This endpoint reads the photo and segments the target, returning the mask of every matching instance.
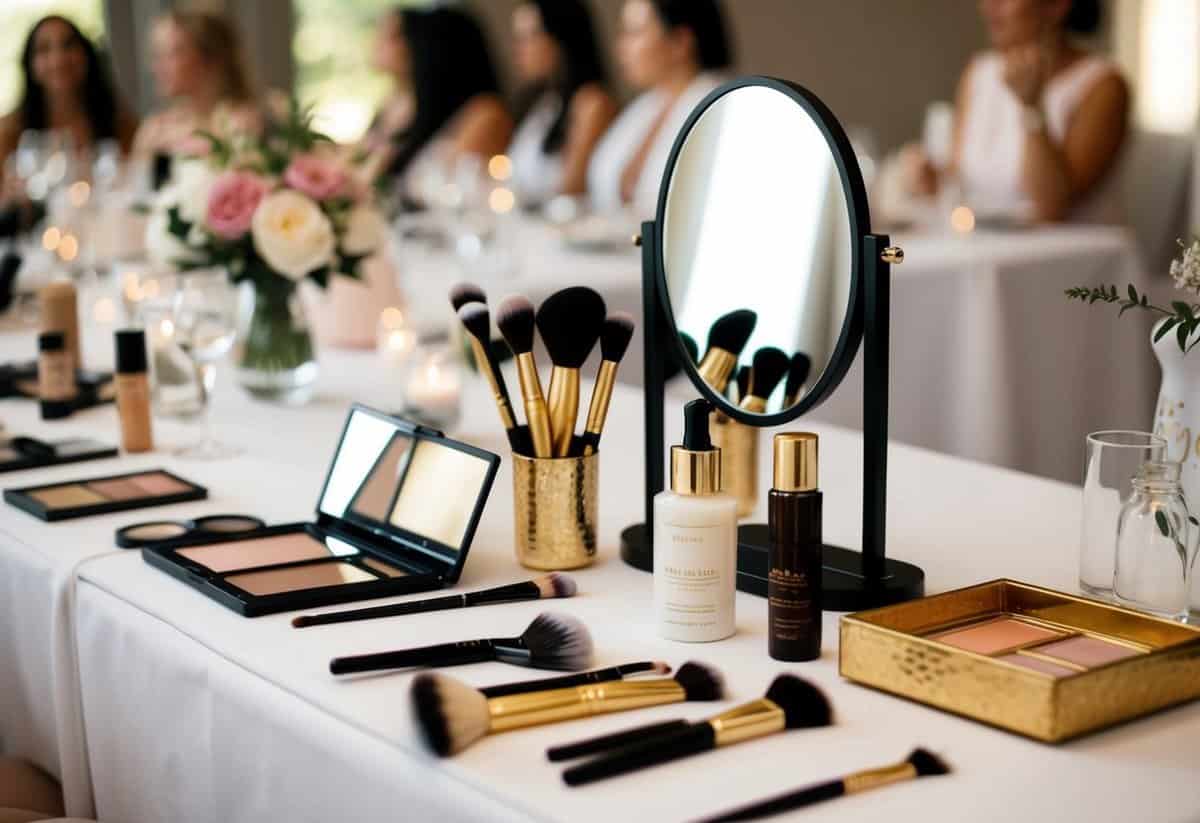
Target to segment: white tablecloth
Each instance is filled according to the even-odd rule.
[[[1128,313],[1118,321],[1116,307],[1068,302],[1062,292],[1072,286],[1117,285],[1123,295],[1125,282],[1146,286],[1132,236],[1121,229],[1102,227],[1056,227],[1021,233],[980,231],[967,237],[898,235],[892,239],[907,252],[904,265],[892,267],[890,436],[893,440],[1075,483],[1080,483],[1084,440],[1088,432],[1117,428],[1150,429],[1160,374],[1149,345],[1150,317],[1144,313]],[[835,394],[813,417],[842,425],[861,427],[861,394],[853,389]],[[861,386],[861,355],[846,379],[851,386]]]
[[[383,674],[339,682],[326,672],[330,656],[519,631],[544,605],[525,603],[294,631],[286,614],[246,620],[127,553],[95,559],[81,566],[75,617],[87,744],[99,817],[112,821],[306,820],[540,820],[685,819],[777,791],[901,757],[916,744],[931,747],[954,764],[954,776],[839,801],[820,813],[835,820],[929,820],[1195,820],[1200,810],[1194,779],[1200,704],[1184,707],[1067,745],[1050,747],[841,681],[836,672],[836,615],[826,616],[822,659],[789,667],[766,657],[764,600],[738,594],[738,635],[720,644],[690,646],[659,640],[650,622],[651,577],[624,566],[617,557],[618,532],[641,515],[640,398],[622,387],[614,398],[601,473],[601,561],[576,575],[582,592],[574,601],[545,605],[579,615],[595,633],[599,666],[646,658],[706,660],[726,673],[732,701],[721,706],[675,706],[496,736],[452,760],[436,761],[420,745],[407,707],[408,674]],[[1070,590],[1075,580],[1079,492],[1076,488],[897,445],[891,449],[889,552],[924,565],[931,592],[1007,575]],[[542,754],[547,745],[641,722],[679,716],[698,717],[759,695],[781,671],[795,671],[824,687],[838,712],[833,728],[791,733],[580,790],[567,790]],[[292,455],[300,471],[280,471],[271,454],[258,449],[212,484],[213,499],[194,510],[250,510],[274,520],[305,517],[311,511],[336,427],[303,410],[273,413],[271,420],[307,420],[306,450]],[[821,426],[826,537],[856,545],[861,451],[856,434]],[[511,490],[506,460],[473,547],[461,587],[483,587],[524,577],[511,558]],[[501,443],[489,408],[480,403],[464,422],[459,436],[498,449]],[[448,672],[479,685],[537,674],[494,663]]]

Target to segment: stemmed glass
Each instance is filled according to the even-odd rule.
[[[210,398],[215,385],[216,363],[228,353],[236,339],[237,291],[224,272],[196,272],[182,275],[172,303],[173,340],[188,358],[196,372],[199,395],[199,417],[204,428],[202,440],[176,450],[178,456],[196,459],[221,459],[241,453],[240,447],[218,441],[212,437],[209,419]]]

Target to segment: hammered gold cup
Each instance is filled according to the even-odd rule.
[[[591,564],[595,559],[597,545],[599,452],[585,456],[556,458],[534,458],[516,453],[512,454],[513,472],[515,543],[517,560],[525,567],[540,570],[564,570],[580,568]]]

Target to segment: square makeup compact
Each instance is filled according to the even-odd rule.
[[[141,549],[145,560],[245,616],[252,616],[440,588],[458,580],[499,464],[498,456],[405,421],[355,405],[349,415],[317,505],[317,521],[262,528],[231,535],[170,539]]]
[[[64,464],[118,456],[117,447],[93,440],[80,438],[51,442],[28,437],[13,437],[0,444],[0,472],[4,472]]]
[[[839,664],[843,677],[1048,742],[1058,742],[1200,696],[1200,629],[1102,603],[1007,580],[1002,580],[841,618]]]
[[[4,500],[48,522],[143,508],[152,506],[199,500],[207,497],[207,489],[162,469],[71,482],[4,490]]]

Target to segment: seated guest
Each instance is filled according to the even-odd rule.
[[[583,0],[532,0],[517,7],[513,14],[514,54],[517,73],[524,87],[519,96],[519,125],[508,152],[513,165],[513,185],[520,198],[527,203],[542,203],[559,194],[581,195],[586,189],[588,164],[597,143],[615,115],[617,106],[605,86],[606,77],[590,16]]]
[[[21,61],[24,78],[24,90],[17,108],[0,120],[0,199],[9,200],[25,195],[16,188],[18,181],[5,179],[5,171],[24,131],[56,132],[85,160],[103,141],[116,141],[124,154],[131,148],[137,121],[118,100],[94,46],[68,19],[55,15],[42,18],[33,28],[25,41]]]
[[[610,212],[630,205],[645,216],[653,211],[662,174],[675,136],[696,104],[723,80],[719,73],[731,64],[731,52],[724,23],[717,0],[627,0],[622,10],[622,31],[619,47],[620,64],[628,82],[643,92],[620,115],[597,147],[588,170],[588,191],[593,207]]]
[[[392,75],[396,84],[395,94],[380,110],[363,144],[373,154],[369,162],[405,198],[416,197],[424,176],[455,169],[461,157],[487,158],[505,151],[512,133],[512,121],[500,97],[498,82],[482,30],[468,14],[454,8],[438,7],[427,10],[393,10],[380,23],[374,63]]]
[[[1115,167],[1126,135],[1129,89],[1113,63],[1072,43],[1070,34],[1093,32],[1099,24],[1098,0],[981,0],[980,7],[993,49],[973,58],[960,79],[955,116],[955,146],[949,176],[957,175],[967,203],[989,215],[1046,221],[1121,222]],[[921,153],[909,153],[909,186],[919,194],[934,194],[944,181]]]

